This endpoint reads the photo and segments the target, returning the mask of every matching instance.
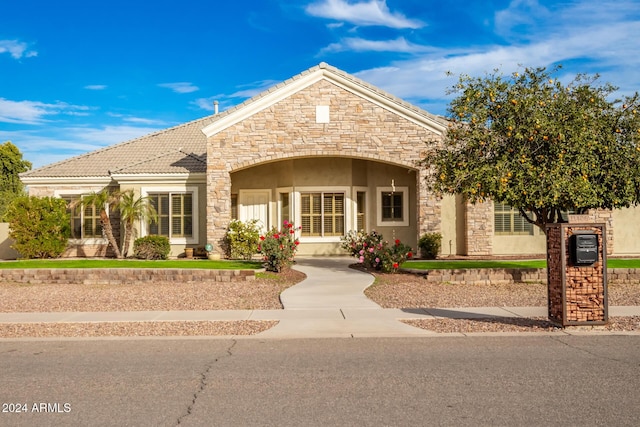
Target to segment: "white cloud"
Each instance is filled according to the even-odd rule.
[[[506,9],[499,11],[495,13],[495,27],[496,33],[510,40],[517,39],[526,39],[537,27],[542,26],[549,20],[554,19],[553,14],[547,9],[539,4],[537,0],[513,0]]]
[[[347,51],[364,52],[368,52],[372,51],[377,52],[415,53],[434,52],[435,48],[408,42],[403,36],[393,40],[369,40],[361,38],[346,38],[337,43],[331,44],[320,51],[320,55],[328,53]]]
[[[151,127],[144,127],[124,125],[109,125],[95,128],[85,127],[69,127],[61,130],[70,140],[79,143],[89,144],[94,146],[101,147],[107,146],[133,139],[158,131],[161,128]]]
[[[36,168],[88,152],[96,150],[155,132],[161,129],[154,127],[143,127],[125,125],[117,126],[80,127],[70,127],[12,131],[0,131],[0,142],[9,140],[18,147],[23,154],[23,158],[33,163],[33,167]]]
[[[167,126],[168,124],[161,120],[145,118],[129,116],[124,114],[109,112],[107,114],[108,116],[120,119],[125,122],[145,125],[154,126]]]
[[[105,90],[107,87],[107,85],[103,85],[98,84],[94,85],[88,85],[83,88],[89,90],[94,90],[98,91],[101,90]]]
[[[628,1],[619,1],[614,3],[577,2],[552,11],[555,18],[533,27],[529,26],[519,41],[513,41],[508,46],[493,45],[455,48],[451,50],[438,50],[417,54],[413,59],[396,61],[384,66],[360,71],[357,76],[394,94],[424,107],[437,114],[443,114],[449,101],[445,91],[458,81],[456,76],[463,73],[474,76],[481,76],[497,68],[507,74],[524,66],[551,66],[559,63],[564,65],[561,78],[571,79],[578,73],[601,74],[601,82],[609,82],[620,87],[621,94],[631,94],[640,88],[640,60],[638,40],[631,34],[640,34],[640,17],[636,2]],[[538,3],[534,1],[513,1],[509,13],[514,13],[515,7],[535,9]],[[498,30],[507,35],[508,28],[504,25]],[[453,73],[455,77],[446,77],[448,70]],[[545,10],[538,10],[534,13],[543,14]]]
[[[58,102],[51,104],[35,101],[14,101],[0,98],[0,122],[26,124],[39,124],[46,121],[45,116],[64,115],[86,115],[90,107],[73,105],[62,102]]]
[[[307,6],[305,10],[308,14],[313,16],[341,21],[345,21],[360,26],[381,26],[400,29],[405,28],[414,29],[424,27],[424,23],[418,20],[410,19],[399,13],[390,11],[385,0],[373,0],[351,3],[345,0],[321,0]]]
[[[158,84],[158,86],[170,89],[176,93],[182,94],[194,92],[199,90],[199,88],[191,83],[187,82],[177,82],[173,83],[168,83]]]
[[[219,111],[222,111],[259,94],[280,83],[280,81],[272,80],[261,80],[250,84],[239,86],[239,90],[231,94],[220,94],[209,97],[197,99],[191,103],[201,109],[207,111],[214,111],[213,101],[219,101]]]
[[[37,52],[32,50],[28,50],[29,44],[15,40],[0,40],[0,54],[4,53],[8,53],[15,59],[20,59],[24,57],[33,57],[37,56]]]

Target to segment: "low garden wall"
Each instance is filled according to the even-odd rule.
[[[38,284],[43,283],[115,284],[121,284],[152,281],[185,283],[190,282],[247,282],[255,280],[255,270],[218,270],[196,269],[140,269],[114,268],[112,269],[0,269],[0,281],[5,282]],[[425,276],[426,282],[460,284],[499,284],[522,283],[547,283],[547,269],[465,269],[443,270],[402,270],[402,271]],[[640,283],[640,269],[631,269],[617,268],[607,270],[607,283]]]
[[[225,270],[203,269],[146,269],[112,268],[110,269],[0,269],[0,281],[7,282],[37,284],[45,283],[58,284],[67,283],[76,284],[105,284],[110,285],[127,284],[139,282],[175,282],[179,283],[200,282],[247,282],[255,280],[255,270]]]
[[[440,283],[463,284],[500,284],[523,283],[547,283],[547,269],[521,268],[523,269],[479,269],[427,270],[402,270],[412,273],[424,275],[427,282]],[[607,270],[607,283],[613,284],[620,283],[640,283],[640,269],[613,268]]]

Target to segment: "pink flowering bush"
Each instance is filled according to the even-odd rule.
[[[408,246],[401,243],[400,240],[395,240],[392,245],[387,241],[383,240],[383,236],[375,231],[368,233],[361,231],[351,231],[341,239],[341,247],[357,258],[364,268],[378,270],[387,273],[396,273],[402,263],[413,256],[412,249]]]
[[[258,250],[263,256],[265,263],[265,268],[269,271],[279,272],[286,268],[290,267],[294,263],[294,258],[299,242],[295,235],[297,230],[292,223],[285,221],[282,230],[273,228],[263,236],[260,236],[260,241],[258,246]]]

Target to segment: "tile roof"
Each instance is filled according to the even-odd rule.
[[[110,174],[114,175],[119,174],[176,174],[188,172],[191,173],[206,173],[206,153],[201,154],[189,153],[181,148],[179,149],[161,153],[157,155],[116,169],[110,170]]]
[[[135,139],[117,144],[52,164],[21,174],[21,178],[35,179],[48,178],[108,177],[112,174],[162,174],[206,172],[206,145],[207,139],[202,129],[211,124],[306,76],[319,70],[325,70],[349,81],[354,85],[385,99],[390,103],[445,126],[447,122],[445,118],[431,114],[356,77],[325,63],[320,63],[283,82],[276,85],[238,105],[216,115],[212,115]]]
[[[114,173],[138,173],[142,174],[183,173],[204,172],[206,168],[206,137],[200,130],[215,120],[214,115],[206,117],[131,140],[38,168],[34,170],[20,174],[21,178],[44,178],[107,177]]]

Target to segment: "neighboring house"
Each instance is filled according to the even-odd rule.
[[[510,208],[487,203],[472,205],[463,202],[460,197],[437,198],[426,190],[424,169],[417,165],[429,144],[440,144],[447,127],[446,119],[428,113],[334,67],[322,63],[227,111],[20,174],[31,195],[64,197],[70,200],[106,187],[123,190],[132,189],[138,194],[151,197],[159,213],[159,224],[139,224],[138,235],[159,234],[169,237],[175,257],[187,247],[203,247],[209,242],[220,253],[230,219],[258,219],[264,229],[280,226],[285,220],[301,227],[299,253],[308,255],[340,253],[340,237],[352,229],[377,230],[388,240],[397,239],[415,247],[421,233],[436,231],[443,233],[442,255],[466,255],[539,254],[545,251],[544,237],[520,221]],[[104,255],[107,245],[99,227],[98,212],[88,209],[72,212],[73,237],[67,256]],[[640,244],[629,242],[629,253],[640,253]],[[114,229],[118,229],[118,217],[114,216]],[[616,213],[608,219],[611,226]],[[634,217],[627,212],[620,217]]]

